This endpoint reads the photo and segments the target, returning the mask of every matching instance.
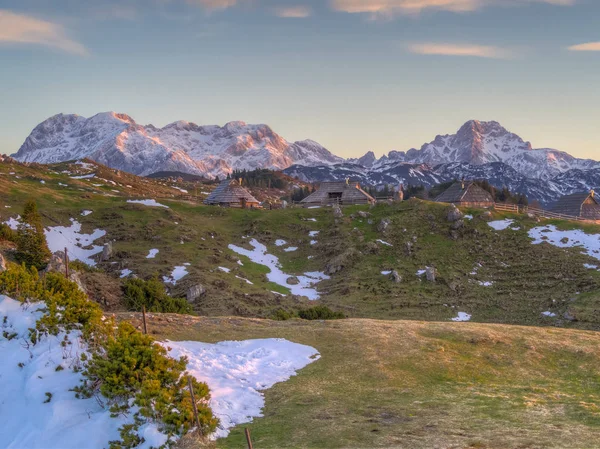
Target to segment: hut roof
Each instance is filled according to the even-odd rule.
[[[571,216],[580,217],[596,220],[600,220],[600,205],[595,195],[591,193],[575,193],[561,197],[552,209],[553,212]]]
[[[342,203],[348,203],[375,202],[375,199],[361,188],[359,184],[354,182],[338,181],[333,182],[322,182],[320,185],[318,190],[302,200],[301,203],[321,203],[329,201],[327,200],[337,199]]]
[[[204,201],[205,204],[237,204],[242,202],[242,199],[245,199],[247,203],[258,203],[258,200],[253,197],[245,188],[241,186],[237,180],[229,179],[221,182]]]
[[[466,202],[471,203],[493,203],[494,199],[491,194],[473,182],[456,182],[434,200],[437,202],[456,203]]]

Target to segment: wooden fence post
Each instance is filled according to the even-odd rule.
[[[200,424],[198,415],[197,406],[195,399],[191,377],[191,376],[188,375],[188,384],[192,402],[194,415],[199,435],[202,436],[202,430]]]
[[[250,430],[247,428],[245,428],[245,434],[247,442],[248,448],[249,449],[253,449],[253,447],[250,434]]]
[[[144,334],[148,334],[147,329],[146,314],[146,310],[145,305],[143,305],[142,312],[142,317]]]
[[[69,277],[69,264],[68,251],[67,247],[64,248],[65,256],[65,275],[68,280]]]

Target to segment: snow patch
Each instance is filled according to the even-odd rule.
[[[184,265],[174,267],[173,271],[172,271],[170,276],[163,276],[163,280],[165,283],[169,283],[173,285],[176,285],[177,281],[179,280],[188,274],[187,268],[186,267],[190,265],[188,264],[182,264]]]
[[[518,230],[520,228],[513,228],[514,220],[510,219],[505,219],[503,220],[499,220],[488,222],[488,225],[494,229],[498,231],[504,230],[510,227],[514,229],[514,230]]]
[[[329,279],[329,276],[319,272],[306,273],[297,277],[300,282],[296,285],[289,285],[286,281],[291,275],[284,273],[277,257],[267,253],[267,247],[255,239],[251,239],[249,243],[254,249],[250,250],[231,244],[227,247],[236,253],[247,257],[254,262],[267,267],[271,270],[267,275],[269,281],[290,289],[293,294],[307,297],[311,300],[319,299],[319,292],[312,286],[324,279]]]
[[[452,321],[459,322],[463,322],[470,321],[471,317],[471,315],[464,312],[458,312],[457,316],[451,319]]]
[[[169,207],[160,203],[153,199],[145,199],[143,200],[127,200],[127,204],[128,203],[140,204],[152,207],[156,207],[169,208]]]
[[[81,216],[86,216],[90,215],[93,211],[89,210],[84,210],[81,212]]]
[[[549,225],[533,228],[529,232],[529,237],[533,239],[533,244],[539,244],[545,242],[561,248],[574,247],[583,249],[583,252],[596,259],[600,260],[600,234],[587,234],[581,230],[569,230],[563,231],[559,230],[553,225]]]
[[[276,383],[286,381],[300,369],[320,358],[316,349],[281,339],[258,339],[260,340],[228,341],[213,344],[191,341],[176,342],[168,341],[162,344],[169,349],[169,356],[176,358],[184,356],[188,358],[187,370],[200,381],[208,384],[211,394],[210,406],[215,414],[220,420],[220,426],[212,437],[218,438],[227,436],[231,428],[239,424],[251,422],[254,417],[261,417],[264,404],[264,396],[259,392],[271,387]]]
[[[156,256],[159,252],[159,250],[157,249],[150,249],[148,255],[146,257],[147,259],[151,259],[156,257]]]
[[[377,239],[376,241],[386,246],[392,247],[393,245],[387,242],[380,239]]]
[[[92,245],[94,241],[106,235],[106,231],[98,229],[96,229],[90,234],[81,233],[81,223],[71,218],[72,225],[68,227],[63,226],[49,227],[44,230],[49,249],[53,253],[58,251],[62,251],[67,247],[69,260],[78,260],[92,266],[96,265],[96,262],[91,258],[103,250],[103,246]]]

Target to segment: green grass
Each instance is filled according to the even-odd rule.
[[[184,296],[190,286],[201,282],[208,292],[195,305],[196,312],[205,315],[233,315],[267,317],[280,308],[292,311],[309,306],[309,301],[289,296],[289,289],[269,282],[266,277],[267,269],[242,257],[243,266],[236,264],[240,257],[228,248],[229,243],[249,247],[247,236],[257,239],[278,257],[285,272],[293,276],[309,271],[324,271],[332,260],[349,250],[353,251],[342,270],[317,286],[322,293],[321,303],[348,316],[387,319],[448,320],[461,311],[472,314],[473,321],[596,329],[600,328],[600,273],[583,267],[583,263],[599,263],[576,249],[564,250],[546,244],[532,245],[526,231],[539,223],[522,215],[494,212],[495,218],[514,218],[520,230],[493,231],[480,217],[483,211],[476,209],[464,211],[475,216],[454,234],[445,218],[448,206],[414,200],[392,205],[343,207],[344,218],[335,221],[330,208],[308,209],[296,208],[268,211],[214,208],[175,199],[177,192],[167,185],[100,167],[92,180],[74,180],[61,171],[77,168],[66,163],[47,171],[34,166],[0,164],[0,219],[19,213],[25,200],[32,197],[37,200],[46,225],[68,224],[71,217],[77,218],[87,233],[98,227],[107,231],[107,236],[97,243],[114,240],[115,257],[109,262],[97,266],[109,275],[102,279],[112,282],[111,291],[118,290],[120,269],[129,268],[138,276],[168,275],[176,264],[190,263],[189,272],[170,292],[175,296]],[[155,199],[171,208],[165,209],[125,203],[129,197]],[[435,266],[438,273],[436,284],[429,283],[415,273],[427,266]],[[600,234],[600,226],[545,220],[564,228],[580,228]],[[404,280],[397,285],[381,274],[382,270],[397,270]],[[299,249],[291,253],[274,244],[280,238]],[[383,218],[392,222],[384,236],[376,228]],[[145,259],[150,248],[160,249],[156,259]],[[309,231],[319,231],[316,245],[310,245]],[[556,319],[545,318],[540,313],[548,309],[558,314]],[[83,209],[94,210],[90,216],[79,216]],[[251,280],[253,286],[237,279],[236,275]],[[232,273],[221,273],[219,266],[230,268]],[[359,211],[369,212],[369,218],[358,217]],[[376,242],[378,238],[390,243],[392,248]],[[577,321],[567,321],[563,315],[575,317]],[[491,288],[478,283],[492,281]],[[105,181],[100,178],[114,181],[116,186]],[[284,298],[272,291],[288,295]]]
[[[430,448],[434,447],[537,448],[592,448],[600,426],[598,375],[600,368],[600,334],[575,330],[467,323],[462,324],[407,321],[345,320],[321,322],[292,321],[278,322],[254,319],[170,317],[153,317],[151,332],[158,338],[215,342],[227,339],[282,338],[315,347],[322,357],[301,370],[298,375],[265,391],[264,417],[256,419],[249,425],[256,448]],[[238,426],[225,438],[216,442],[218,448],[244,448],[243,426]]]

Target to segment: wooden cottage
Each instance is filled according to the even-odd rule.
[[[259,201],[251,195],[249,191],[244,188],[237,180],[228,179],[221,182],[218,186],[204,201],[205,204],[210,205],[215,205],[227,207],[250,208],[258,207]]]
[[[373,204],[377,201],[373,197],[363,190],[358,183],[352,183],[348,181],[325,182],[321,183],[318,190],[302,200],[301,203],[306,206],[315,205],[325,205],[338,204],[342,205],[359,204]]]
[[[600,203],[593,190],[588,193],[577,193],[561,197],[553,207],[551,212],[592,220],[600,220]]]
[[[451,203],[458,206],[475,207],[492,207],[495,203],[493,196],[487,191],[477,185],[473,182],[460,181],[455,183],[435,199],[436,202]]]

